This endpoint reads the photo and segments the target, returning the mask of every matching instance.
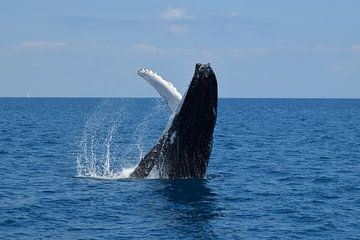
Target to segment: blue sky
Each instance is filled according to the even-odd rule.
[[[26,96],[29,92],[31,96],[128,97],[152,97],[158,95],[148,84],[137,76],[137,69],[144,67],[153,69],[183,92],[192,77],[196,62],[210,62],[217,75],[220,97],[281,97],[360,98],[360,1],[353,0],[315,1],[230,1],[161,1],[157,0],[147,1],[100,1],[91,0],[33,1],[0,0],[0,96]]]

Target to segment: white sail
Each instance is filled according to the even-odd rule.
[[[151,70],[142,68],[142,69],[138,70],[138,75],[145,79],[145,80],[153,86],[164,100],[165,100],[172,112],[176,112],[175,111],[182,98],[182,96],[181,95],[173,85],[173,84],[165,80],[160,76]]]

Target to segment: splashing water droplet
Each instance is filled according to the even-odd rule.
[[[149,122],[157,116],[160,112],[164,110],[165,106],[161,101],[157,100],[155,105],[149,107],[150,114],[144,115],[143,120],[136,124],[131,124],[129,113],[134,107],[125,99],[121,99],[121,102],[115,104],[107,99],[100,103],[88,120],[84,129],[79,145],[79,150],[77,156],[77,177],[81,177],[101,179],[117,179],[128,178],[138,162],[144,155],[147,131],[151,128]],[[158,175],[155,169],[151,178],[157,178]],[[132,129],[132,133],[128,133]],[[123,139],[125,135],[125,142]]]

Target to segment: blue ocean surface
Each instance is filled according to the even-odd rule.
[[[212,153],[206,179],[202,180],[159,180],[156,176],[143,180],[128,179],[126,175],[156,142],[168,123],[170,112],[160,99],[93,98],[0,98],[0,239],[360,239],[360,99],[220,99]]]

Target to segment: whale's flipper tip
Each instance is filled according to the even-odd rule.
[[[152,85],[164,100],[167,104],[173,113],[175,111],[177,106],[181,100],[182,96],[173,85],[172,83],[165,80],[155,72],[149,69],[145,68],[141,68],[137,72],[139,76],[146,80],[150,85]]]

